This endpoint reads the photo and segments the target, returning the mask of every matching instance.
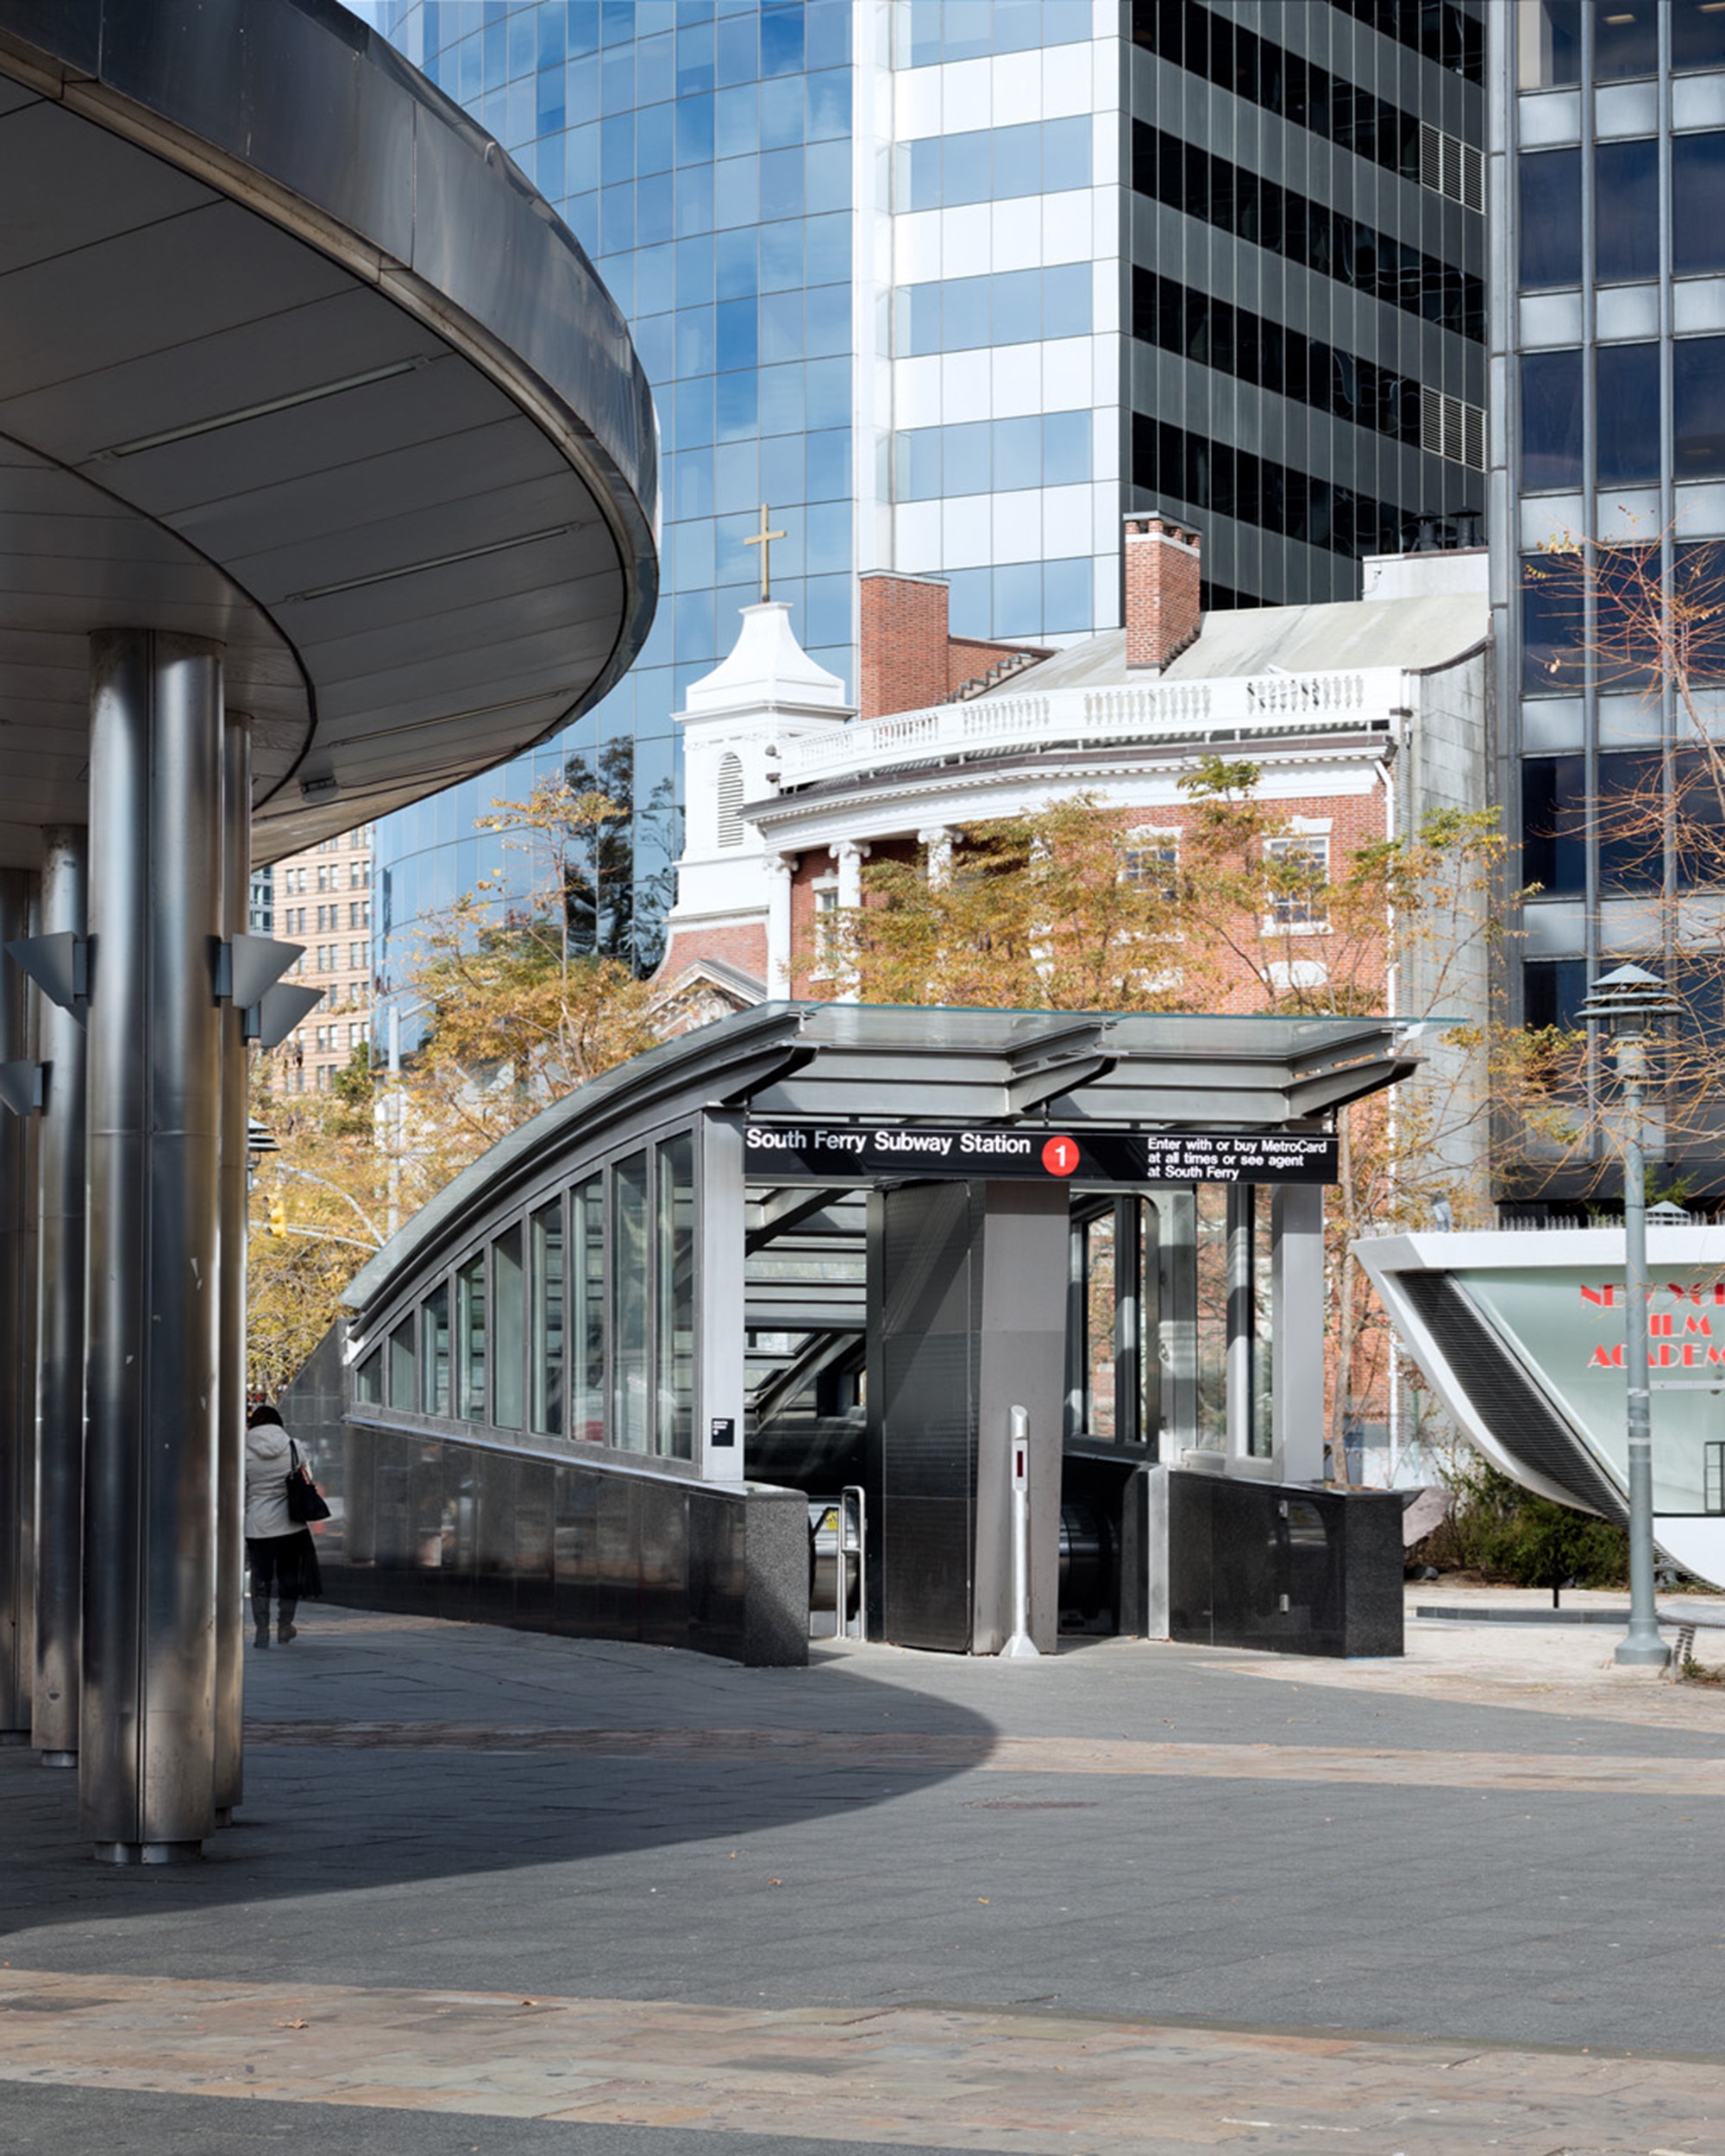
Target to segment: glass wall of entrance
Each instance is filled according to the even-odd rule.
[[[1333,1109],[1408,1071],[1388,1022],[933,1012],[821,1005],[768,1006],[671,1042],[549,1110],[465,1173],[359,1275],[346,1354],[345,1449],[413,1445],[531,1457],[612,1486],[683,1490],[680,1557],[691,1608],[701,1600],[700,1552],[732,1545],[706,1518],[709,1500],[864,1489],[879,1542],[875,1616],[890,1607],[895,1561],[938,1573],[950,1592],[937,1644],[986,1642],[996,1625],[1000,1457],[1009,1404],[1030,1414],[1049,1630],[1063,1608],[1057,1556],[1076,1504],[1112,1567],[1105,1604],[1120,1613],[1125,1477],[1151,1465],[1258,1483],[1316,1481],[1322,1470],[1322,1186],[1334,1176]],[[421,1565],[464,1537],[404,1522],[392,1556],[376,1518],[357,1531],[369,1564]],[[665,1555],[636,1542],[627,1562],[662,1571]],[[468,1500],[445,1478],[451,1523]]]

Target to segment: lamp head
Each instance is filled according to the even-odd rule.
[[[1626,1038],[1645,1034],[1654,1018],[1679,1013],[1682,1006],[1659,975],[1630,962],[1596,980],[1577,1014],[1582,1020],[1601,1023],[1615,1037]]]

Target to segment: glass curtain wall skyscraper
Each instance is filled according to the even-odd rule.
[[[1682,588],[1725,572],[1725,10],[1713,0],[1528,0],[1491,13],[1489,89],[1492,218],[1491,344],[1503,394],[1493,407],[1490,488],[1503,799],[1520,824],[1521,879],[1540,887],[1525,909],[1519,986],[1528,1023],[1571,1025],[1592,975],[1628,956],[1672,968],[1717,918],[1717,892],[1697,890],[1697,864],[1668,830],[1662,843],[1634,808],[1681,782],[1695,724],[1665,683],[1622,662],[1625,602],[1609,573],[1597,589],[1553,570],[1541,547],[1561,534],[1632,550],[1651,586]],[[1718,636],[1696,637],[1689,671],[1704,716],[1725,686]]]
[[[758,505],[774,515],[773,585],[806,649],[856,689],[858,573],[879,567],[947,578],[954,633],[1050,642],[1119,624],[1121,515],[1160,505],[1203,530],[1211,605],[1354,596],[1360,555],[1400,545],[1419,522],[1481,506],[1484,402],[1482,0],[373,0],[371,19],[504,147],[571,223],[626,314],[657,398],[664,442],[663,597],[657,624],[631,677],[582,724],[517,766],[388,820],[378,830],[380,967],[390,980],[424,914],[519,860],[474,818],[565,769],[620,806],[595,837],[574,923],[580,941],[652,964],[680,835],[674,713],[687,687],[731,649],[739,608],[758,595]]]

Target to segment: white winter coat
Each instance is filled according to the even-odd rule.
[[[296,1532],[297,1526],[288,1513],[285,1483],[292,1464],[291,1439],[285,1428],[265,1423],[248,1430],[246,1437],[244,1534],[248,1539],[262,1539]]]

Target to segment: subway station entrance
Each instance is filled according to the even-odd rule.
[[[551,1107],[464,1173],[358,1276],[348,1334],[301,1383],[288,1420],[319,1438],[320,1470],[341,1498],[325,1567],[339,1598],[706,1648],[754,1662],[804,1658],[812,1605],[836,1595],[865,1636],[909,1646],[993,1654],[1013,1631],[1013,1432],[1022,1432],[1028,1515],[1028,1634],[1045,1652],[1065,1626],[1344,1653],[1399,1647],[1400,1501],[1323,1492],[1323,1187],[1335,1177],[1334,1111],[1409,1072],[1391,1021],[888,1009],[840,1004],[768,1006],[668,1043]],[[849,1490],[861,1547],[849,1596],[829,1565],[815,1583],[808,1525]]]

